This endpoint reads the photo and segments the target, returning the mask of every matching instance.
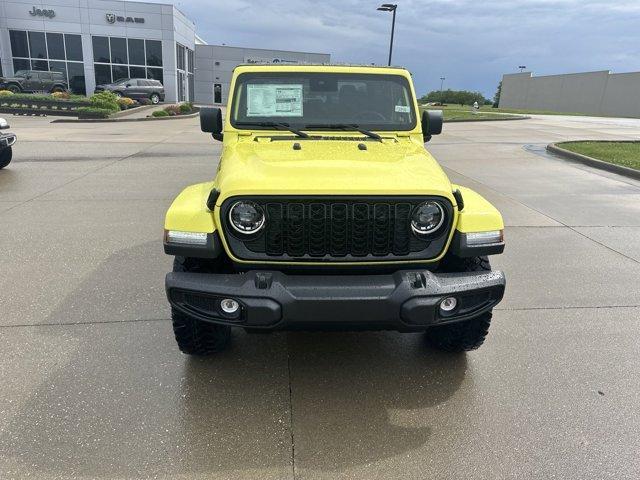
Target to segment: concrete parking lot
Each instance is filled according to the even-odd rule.
[[[428,351],[420,334],[376,333],[282,333],[271,335],[234,334],[232,348],[218,357],[197,360],[180,354],[173,340],[162,280],[172,261],[162,253],[163,213],[183,186],[213,177],[220,146],[198,131],[198,119],[137,123],[51,124],[49,118],[8,118],[19,138],[13,162],[0,178],[0,478],[363,479],[501,479],[505,478],[628,479],[640,477],[640,182],[544,155],[543,148],[549,142],[576,139],[631,139],[640,136],[640,120],[540,116],[526,121],[450,124],[429,146],[454,180],[480,191],[502,211],[506,224],[506,254],[493,258],[493,266],[507,272],[507,295],[496,311],[488,340],[480,350],[459,357]]]

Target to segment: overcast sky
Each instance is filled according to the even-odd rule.
[[[600,70],[623,72],[640,70],[640,0],[398,0],[393,63],[407,67],[413,74],[419,95],[440,87],[440,76],[446,77],[445,88],[477,90],[491,97],[502,74],[517,71],[517,65],[526,65],[535,75]],[[330,53],[334,62],[372,63],[386,64],[392,14],[377,11],[375,7],[384,2],[345,0],[176,0],[175,5],[196,22],[197,33],[210,44],[217,44]]]

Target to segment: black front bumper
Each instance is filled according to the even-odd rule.
[[[470,319],[490,310],[502,299],[505,286],[505,275],[499,271],[471,273],[437,274],[424,270],[406,271],[385,275],[342,276],[338,275],[286,275],[277,271],[255,271],[239,274],[169,273],[166,277],[166,290],[169,301],[175,309],[200,320],[255,329],[347,329],[421,331],[433,325]],[[239,302],[241,308],[236,314],[225,314],[220,307],[220,299],[231,298]],[[447,313],[440,310],[440,301],[449,296],[456,297],[458,305],[454,311]]]

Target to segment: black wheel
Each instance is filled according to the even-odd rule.
[[[8,147],[0,151],[0,169],[2,169],[7,166],[11,162],[12,158],[12,147]]]
[[[118,91],[113,91],[114,95],[118,98],[119,98],[123,97],[122,93]]]
[[[224,350],[230,342],[230,327],[203,322],[172,308],[172,320],[174,333],[179,349],[185,354],[201,356],[210,355]],[[186,272],[209,273],[216,264],[208,264],[191,258],[177,257],[174,260],[173,272]]]
[[[57,86],[52,88],[51,93],[58,93],[66,91],[61,87]]]
[[[160,97],[158,94],[154,93],[149,97],[152,104],[158,104],[160,101]]]
[[[11,84],[9,85],[5,88],[13,93],[19,93],[21,92],[21,88],[18,86],[14,84]]]
[[[493,312],[489,311],[474,318],[465,321],[431,327],[426,334],[426,341],[432,347],[439,350],[450,352],[460,352],[474,350],[482,345],[488,333]],[[487,257],[480,257],[460,258],[452,256],[445,258],[440,271],[447,272],[461,272],[490,271],[491,267]]]

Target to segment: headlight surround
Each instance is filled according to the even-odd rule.
[[[426,201],[415,207],[411,216],[411,228],[413,233],[421,237],[432,234],[438,231],[444,223],[445,219],[445,210],[439,202],[433,201]]]
[[[234,203],[229,210],[229,223],[236,232],[246,235],[254,234],[261,230],[264,226],[266,218],[263,209],[256,203],[249,201],[242,200]]]

